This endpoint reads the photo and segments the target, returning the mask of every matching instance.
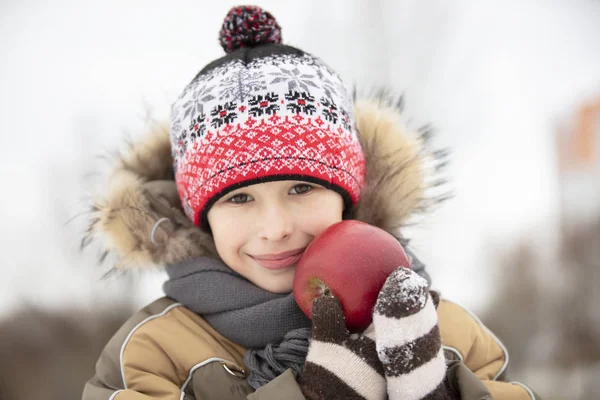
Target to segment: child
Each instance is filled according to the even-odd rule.
[[[400,268],[390,276],[381,291],[374,311],[374,322],[363,334],[348,334],[338,299],[325,297],[314,302],[312,322],[299,309],[291,292],[296,261],[313,238],[332,224],[345,219],[359,219],[395,234],[409,215],[423,205],[422,151],[418,142],[405,135],[393,109],[380,102],[354,102],[337,75],[319,59],[281,43],[280,28],[271,15],[257,7],[235,7],[227,15],[219,40],[228,54],[203,68],[173,105],[170,130],[157,128],[120,160],[106,197],[96,206],[90,232],[104,236],[123,268],[152,264],[165,266],[170,279],[164,284],[165,296],[134,315],[113,337],[100,356],[95,375],[85,386],[83,400],[172,399],[461,399],[527,399],[535,397],[526,386],[500,381],[509,359],[503,347],[487,329],[463,309],[429,292],[427,281],[412,271]]]

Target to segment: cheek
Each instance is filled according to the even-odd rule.
[[[224,260],[230,260],[237,253],[244,242],[245,234],[244,230],[242,229],[245,225],[240,223],[226,213],[217,212],[211,216],[209,213],[209,222],[212,232],[215,245],[220,256]]]
[[[244,251],[244,245],[246,243],[241,235],[239,230],[230,230],[232,231],[225,232],[221,231],[213,235],[217,252],[222,261],[236,272],[242,273],[239,266],[243,264],[241,260],[241,255]]]
[[[313,236],[317,236],[332,225],[342,220],[342,208],[337,206],[337,203],[336,203],[327,207],[313,207],[310,212],[305,214],[307,217],[303,221],[303,230]]]
[[[334,224],[341,221],[341,216],[338,218],[334,218],[333,219],[331,215],[327,215],[320,218],[314,219],[311,223],[311,232],[314,236],[318,235]]]

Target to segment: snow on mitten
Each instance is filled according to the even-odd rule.
[[[436,292],[429,292],[427,282],[410,269],[400,267],[390,275],[380,292],[376,303],[373,320],[375,331],[377,353],[384,367],[387,385],[387,391],[390,400],[445,399],[451,399],[455,397],[446,386],[445,381],[446,367],[439,329],[436,308],[440,298]]]
[[[386,398],[386,385],[382,366],[378,358],[373,337],[373,324],[362,334],[350,334],[346,328],[344,316],[339,300],[335,297],[328,296],[315,299],[311,311],[313,326],[312,339],[309,348],[302,376],[299,383],[304,396],[310,400],[339,399],[360,400],[377,400]]]

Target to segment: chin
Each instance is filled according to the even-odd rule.
[[[261,271],[253,277],[255,279],[250,279],[255,285],[269,292],[279,294],[287,294],[293,292],[293,281],[295,273],[296,265],[294,265],[282,270],[272,271],[264,270],[261,266]]]
[[[269,284],[265,284],[261,285],[255,284],[263,289],[268,291],[272,293],[281,294],[287,294],[292,292],[293,290],[293,286],[292,282],[280,282],[282,283],[276,282],[270,282]]]
[[[277,286],[275,287],[271,287],[263,288],[266,290],[273,293],[280,294],[287,294],[292,292],[292,287],[281,287]]]

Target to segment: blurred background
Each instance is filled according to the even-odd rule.
[[[512,355],[510,377],[527,383],[546,399],[585,399],[600,398],[600,277],[600,0],[540,1],[413,0],[277,1],[256,1],[278,19],[285,42],[319,56],[352,85],[365,88],[383,85],[406,97],[406,123],[414,130],[427,123],[436,128],[435,145],[452,149],[451,163],[446,172],[454,197],[406,233],[419,257],[427,264],[436,290],[475,312],[504,341]],[[154,1],[3,0],[0,4],[0,167],[2,182],[0,238],[2,257],[0,284],[0,399],[78,399],[103,345],[130,313],[161,295],[162,272],[104,279],[94,250],[78,250],[85,224],[84,212],[96,177],[107,165],[97,156],[124,147],[125,140],[142,134],[149,118],[167,120],[171,101],[205,64],[223,55],[216,38],[224,15],[239,2],[188,0]]]

